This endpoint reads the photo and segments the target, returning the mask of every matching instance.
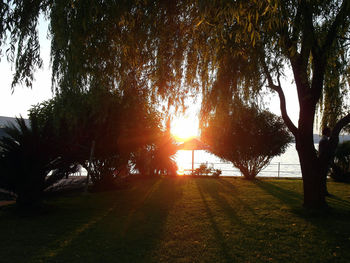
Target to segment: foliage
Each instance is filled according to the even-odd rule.
[[[265,85],[277,92],[279,96],[283,94],[280,79],[292,70],[299,96],[300,101],[308,95],[312,96],[315,104],[319,103],[323,118],[324,124],[334,127],[337,121],[345,115],[349,76],[349,4],[345,1],[334,0],[326,3],[317,1],[240,1],[228,4],[220,1],[205,1],[200,10],[201,22],[198,28],[213,41],[207,42],[216,51],[211,53],[206,52],[208,48],[200,45],[197,51],[201,54],[208,54],[205,61],[209,64],[216,62],[217,73],[212,75],[214,80],[226,78],[226,86],[220,88],[228,90],[237,89],[243,93],[249,94],[249,90],[260,89]],[[286,117],[287,113],[283,112],[285,123],[293,129]],[[209,93],[215,88],[210,85],[205,87]],[[298,84],[302,78],[304,83]],[[312,85],[313,89],[307,90]]]
[[[163,99],[169,99],[169,103],[178,107],[183,104],[183,98],[186,91],[181,84],[183,77],[183,55],[186,48],[184,38],[189,39],[184,33],[189,25],[185,25],[187,18],[184,14],[190,12],[190,8],[182,6],[178,3],[161,0],[153,1],[106,1],[102,2],[57,0],[53,1],[41,0],[31,4],[26,4],[14,0],[2,4],[1,9],[3,15],[0,20],[0,43],[4,49],[7,38],[11,48],[7,51],[8,59],[15,61],[16,74],[13,80],[13,86],[21,82],[28,86],[32,85],[34,70],[42,66],[38,33],[39,18],[43,16],[49,23],[49,35],[51,39],[51,51],[53,87],[57,92],[71,90],[85,91],[94,86],[103,86],[113,90],[132,91],[141,91],[153,101],[157,101],[159,95]],[[170,27],[172,34],[168,34]]]
[[[216,91],[226,95],[229,103],[233,92],[238,93],[241,98],[249,102],[260,100],[256,96],[265,86],[279,95],[283,120],[295,138],[305,185],[305,206],[325,206],[322,181],[335,150],[340,130],[350,122],[350,116],[347,112],[346,101],[349,87],[350,5],[348,0],[321,1],[317,0],[257,1],[236,1],[230,2],[217,0],[189,1],[142,0],[126,1],[46,1],[48,0],[1,2],[0,40],[3,45],[7,36],[10,40],[9,58],[16,61],[16,72],[13,83],[25,82],[30,86],[35,68],[41,66],[37,28],[40,14],[45,14],[50,23],[51,54],[54,83],[58,90],[85,90],[99,84],[120,91],[135,90],[142,91],[151,101],[157,101],[158,97],[167,98],[169,103],[179,107],[188,93],[185,87],[190,87],[196,91],[202,91],[204,100],[202,115],[208,118],[217,105],[215,98]],[[324,156],[317,157],[313,142],[314,120],[318,110],[323,114],[322,121],[333,128],[329,152]],[[280,79],[289,74],[291,70],[298,96],[300,109],[298,127],[291,121],[286,110],[286,100]],[[219,79],[218,86],[212,85]]]
[[[134,164],[136,169],[143,175],[176,175],[178,168],[176,163],[172,156],[177,152],[178,148],[175,142],[170,133],[170,127],[168,124],[166,131],[156,130],[156,134],[152,141],[137,151],[133,153],[132,163]]]
[[[208,176],[210,175],[214,177],[219,177],[221,175],[222,171],[219,169],[214,169],[213,167],[209,167],[207,163],[201,163],[200,166],[193,171],[193,175],[198,176]]]
[[[335,154],[334,162],[331,166],[331,170],[330,175],[335,181],[344,182],[350,182],[350,169],[349,171],[350,165],[350,142],[346,141],[338,145]]]
[[[201,163],[200,166],[193,171],[193,174],[199,176],[208,175],[210,174],[212,170],[211,167],[207,167],[209,166],[205,163]]]
[[[219,177],[222,173],[223,172],[219,169],[214,169],[212,173],[212,176],[217,177]]]
[[[164,97],[170,96],[169,102],[180,102],[187,91],[181,89],[183,82],[194,87],[202,86],[205,101],[212,88],[211,83],[219,79],[248,97],[266,84],[284,98],[279,80],[291,66],[300,99],[310,96],[314,108],[318,102],[323,113],[323,123],[334,124],[342,116],[349,77],[349,4],[345,1],[335,0],[326,2],[312,1],[241,1],[230,3],[219,1],[120,1],[116,2],[76,1],[51,1],[41,0],[31,4],[14,1],[1,4],[0,38],[4,47],[7,36],[10,40],[9,58],[16,59],[16,72],[13,84],[23,81],[30,84],[33,78],[33,71],[41,65],[38,32],[38,23],[40,15],[45,15],[50,24],[53,70],[53,78],[59,90],[72,89],[86,89],[98,83],[115,89],[126,90],[130,88],[141,90],[154,98],[155,93]],[[294,133],[295,129],[284,111],[283,118]],[[316,107],[310,112],[314,118]]]
[[[287,127],[294,136],[299,157],[304,185],[304,205],[308,207],[325,207],[325,177],[336,147],[339,133],[344,126],[350,122],[350,115],[347,108],[347,95],[349,88],[349,69],[350,25],[349,21],[350,8],[349,1],[345,0],[321,1],[292,1],[239,1],[230,3],[223,1],[204,1],[200,13],[201,18],[198,31],[212,41],[199,45],[198,54],[206,54],[201,61],[210,65],[214,65],[214,70],[205,74],[204,81],[212,76],[214,82],[223,73],[232,82],[220,87],[222,93],[226,93],[229,101],[235,90],[248,95],[248,101],[259,99],[253,93],[264,86],[277,93],[280,99],[281,115]],[[323,113],[321,126],[328,124],[332,129],[329,148],[322,156],[317,156],[313,141],[313,137],[315,117],[318,110]],[[284,92],[289,86],[282,87],[282,77],[290,75],[291,70],[299,102],[299,118],[297,127],[289,118],[286,108],[286,98]],[[228,58],[232,61],[237,61],[240,66],[245,64],[237,60],[241,57],[245,61],[253,63],[256,68],[253,72],[259,76],[258,83],[254,74],[243,67],[242,69],[231,62],[230,66],[236,69],[233,74],[220,64]],[[218,104],[203,108],[202,115],[209,116]],[[215,85],[203,86],[205,94],[212,94]],[[211,53],[205,51],[210,48],[217,51]],[[250,81],[253,85],[247,86]]]
[[[9,190],[17,195],[16,201],[18,205],[23,207],[34,206],[40,203],[43,197],[43,191],[60,179],[64,177],[67,173],[75,171],[76,167],[61,156],[55,155],[55,145],[52,140],[53,132],[52,126],[48,123],[44,126],[39,126],[36,118],[30,119],[30,126],[27,126],[23,118],[17,118],[16,123],[11,126],[4,128],[8,135],[7,137],[2,137],[0,143],[1,150],[0,154],[0,167],[1,171],[0,178],[0,187]]]
[[[228,112],[218,111],[212,115],[203,131],[202,136],[203,140],[209,145],[212,152],[221,158],[232,162],[241,172],[247,179],[253,179],[262,169],[268,165],[273,157],[283,153],[292,139],[281,119],[275,115],[265,110],[260,110],[254,106],[246,106],[242,104],[237,104]]]
[[[55,137],[52,139],[59,147],[55,153],[59,156],[64,156],[72,162],[81,164],[87,169],[90,164],[89,168],[92,181],[97,189],[102,189],[113,188],[114,183],[114,179],[121,175],[129,172],[132,156],[142,148],[153,143],[160,130],[160,119],[158,115],[145,99],[137,94],[127,95],[122,95],[116,92],[108,91],[101,89],[96,89],[86,92],[71,92],[59,94],[50,101],[42,103],[34,107],[31,111],[30,116],[38,118],[41,125],[45,125],[48,121],[52,120],[55,133]],[[93,158],[89,165],[90,153],[94,141]]]

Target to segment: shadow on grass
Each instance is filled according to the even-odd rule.
[[[333,195],[328,198],[328,202],[332,205],[334,205],[342,209],[346,210],[350,210],[350,202],[339,197],[334,195]]]
[[[254,180],[253,182],[262,189],[273,196],[278,199],[282,202],[289,207],[291,212],[300,217],[303,218],[313,224],[323,228],[327,228],[327,222],[325,225],[321,222],[325,222],[327,218],[336,218],[340,220],[344,219],[348,219],[350,212],[350,202],[335,196],[328,198],[328,202],[331,206],[324,209],[307,209],[302,206],[303,202],[303,194],[289,189],[284,188],[279,185],[269,182],[262,180]]]
[[[132,209],[126,219],[121,235],[122,247],[122,254],[119,262],[150,262],[157,254],[157,248],[163,237],[168,215],[176,201],[180,199],[183,193],[182,185],[185,183],[181,178],[166,178],[157,182],[157,184],[145,195],[143,200],[137,204],[137,206]]]
[[[176,200],[180,198],[182,194],[181,180],[164,178],[166,179],[157,179],[152,183],[142,183],[133,191],[127,193],[126,197],[116,199],[112,207],[105,211],[99,218],[90,220],[87,224],[81,226],[75,230],[73,237],[67,237],[63,241],[64,247],[58,250],[53,249],[50,253],[46,252],[43,258],[45,262],[77,262],[81,262],[82,258],[86,258],[90,262],[147,262],[151,261],[162,238],[168,215]]]
[[[224,179],[218,179],[214,181],[204,180],[198,182],[202,188],[204,192],[208,193],[213,199],[219,207],[221,207],[223,211],[230,219],[232,223],[245,224],[240,218],[237,213],[237,209],[234,209],[232,204],[230,204],[224,196],[225,195],[229,196],[229,200],[230,199],[234,201],[234,207],[236,208],[240,206],[244,208],[245,210],[250,212],[252,215],[256,216],[255,212],[250,205],[249,205],[240,197],[235,185],[228,181]]]
[[[241,198],[240,198],[235,185],[231,182],[227,180],[223,179],[218,179],[217,182],[219,183],[224,187],[220,189],[223,190],[232,197],[243,207],[253,215],[256,216],[256,214],[255,212],[250,205],[249,205]],[[243,179],[238,179],[241,180]]]
[[[136,183],[135,187],[126,190],[89,194],[71,194],[51,199],[47,204],[45,210],[38,213],[18,214],[16,207],[10,207],[0,210],[0,250],[0,254],[4,262],[23,262],[24,254],[27,262],[81,262],[82,258],[86,258],[86,251],[91,251],[94,246],[90,243],[88,248],[85,240],[93,241],[100,234],[89,235],[91,231],[102,226],[106,220],[110,220],[111,216],[115,224],[121,224],[121,219],[126,217],[132,208],[136,206],[144,196],[160,182],[160,178],[144,180]],[[94,262],[99,262],[99,260],[94,260],[94,254],[90,259]],[[101,253],[96,253],[96,255],[103,254],[104,248],[101,248]],[[81,259],[73,258],[80,255]],[[22,250],[18,254],[18,248]]]
[[[288,206],[292,208],[301,207],[301,206],[303,202],[303,198],[301,194],[297,192],[277,186],[278,185],[262,180],[253,180],[252,182],[266,192],[278,199],[282,202]]]
[[[223,234],[220,230],[217,223],[216,222],[214,217],[214,213],[210,207],[203,193],[203,187],[200,182],[196,181],[197,187],[201,198],[207,213],[209,220],[210,223],[214,232],[215,238],[221,249],[223,255],[226,262],[233,262],[233,257],[229,254],[230,249],[226,243],[225,238]],[[234,216],[231,218],[236,217],[230,210],[230,214]],[[227,204],[223,205],[227,208]]]

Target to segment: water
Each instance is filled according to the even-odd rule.
[[[291,144],[285,153],[272,159],[269,165],[263,170],[262,170],[258,176],[271,177],[286,177],[301,178],[301,174],[299,161],[297,153],[295,148],[295,144]],[[222,170],[222,176],[242,176],[239,170],[233,166],[230,162],[226,162],[214,155],[202,150],[199,150],[194,152],[194,168],[198,168],[201,163],[207,163],[209,167]],[[192,151],[184,150],[179,150],[175,156],[175,159],[181,171],[182,170],[191,170],[192,164]],[[82,167],[81,173],[76,175],[80,175],[87,176],[87,171]],[[316,144],[315,146],[317,149],[318,147]],[[280,167],[278,172],[278,166]]]
[[[274,157],[266,168],[260,172],[258,176],[271,177],[290,177],[299,178],[301,177],[301,173],[298,155],[295,148],[295,144],[291,144],[287,149],[285,153],[280,156]],[[233,166],[230,162],[226,162],[214,155],[202,150],[194,151],[194,169],[198,168],[201,163],[207,163],[208,166],[213,168],[222,170],[222,176],[242,176],[239,170]],[[180,170],[185,170],[186,174],[187,170],[191,170],[192,164],[192,151],[182,150],[179,150],[175,156],[175,159],[178,165]]]

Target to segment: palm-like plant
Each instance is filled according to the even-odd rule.
[[[4,137],[0,140],[0,167],[1,171],[0,178],[0,187],[4,188],[15,193],[17,197],[16,201],[18,205],[23,206],[33,205],[39,203],[42,199],[44,190],[51,185],[64,176],[69,169],[73,168],[71,165],[65,164],[61,157],[56,154],[55,147],[55,141],[52,126],[48,121],[44,126],[40,126],[36,118],[31,118],[30,125],[26,124],[24,119],[21,117],[16,119],[16,123],[5,128],[5,130],[8,136]]]

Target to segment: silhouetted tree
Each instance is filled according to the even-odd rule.
[[[141,174],[146,175],[176,175],[178,168],[174,158],[173,158],[178,149],[178,147],[170,133],[170,124],[168,119],[167,126],[165,130],[158,126],[153,128],[154,134],[149,142],[143,147],[142,147],[135,152],[133,154],[132,162],[134,163],[135,167]]]
[[[338,145],[336,150],[335,153],[334,163],[331,164],[330,175],[335,181],[344,182],[350,182],[350,141],[346,141]]]
[[[40,203],[43,197],[43,191],[57,181],[64,177],[67,173],[75,171],[76,167],[73,164],[65,162],[65,160],[56,155],[54,150],[55,146],[52,140],[53,130],[50,122],[43,126],[39,126],[37,119],[31,117],[29,126],[27,126],[23,118],[17,118],[16,123],[11,126],[4,128],[8,136],[1,138],[0,143],[0,187],[9,190],[17,195],[16,202],[19,206],[24,207],[34,206]]]
[[[260,110],[256,107],[252,106],[248,107],[241,104],[237,104],[229,111],[219,110],[210,117],[206,125],[203,129],[202,136],[203,140],[210,146],[210,150],[216,155],[225,160],[232,162],[241,172],[246,179],[254,179],[261,170],[269,164],[272,158],[283,153],[292,139],[281,118],[265,110]]]
[[[159,115],[143,96],[134,92],[130,94],[122,94],[104,89],[95,89],[85,92],[75,92],[71,91],[57,95],[52,100],[39,104],[31,109],[30,116],[40,120],[40,125],[52,124],[54,133],[51,139],[56,146],[54,154],[74,164],[80,164],[85,168],[90,170],[91,179],[96,189],[100,190],[113,188],[115,180],[122,173],[130,172],[130,166],[136,155],[140,154],[140,162],[145,162],[150,152],[141,150],[154,148],[151,155],[159,161],[153,161],[148,168],[156,163],[161,166],[161,158],[168,155],[159,154],[164,152],[155,147],[163,136],[160,127],[161,119]],[[93,141],[95,142],[93,158],[90,164],[90,149]]]
[[[187,93],[186,86],[203,93],[204,106],[212,104],[206,99],[219,75],[224,74],[230,85],[224,85],[219,88],[224,91],[235,89],[251,100],[257,100],[256,94],[265,87],[279,94],[282,117],[289,130],[294,135],[302,172],[304,192],[304,206],[309,207],[322,207],[326,205],[324,193],[324,177],[337,145],[339,132],[350,120],[345,101],[349,85],[349,27],[350,5],[348,0],[321,1],[317,0],[255,1],[235,1],[231,2],[215,0],[139,1],[40,1],[1,1],[0,38],[2,45],[7,36],[10,41],[9,58],[15,61],[16,71],[13,84],[21,82],[31,85],[34,70],[41,65],[38,26],[39,14],[47,14],[50,24],[52,66],[54,83],[59,90],[75,89],[84,90],[89,89],[91,83],[96,82],[121,90],[134,89],[141,90],[155,102],[159,97],[179,107]],[[299,102],[299,118],[297,126],[290,119],[286,110],[286,100],[280,78],[288,74],[291,69]],[[313,138],[315,115],[319,109],[323,113],[322,120],[332,128],[329,148],[323,156],[317,156]],[[203,107],[204,114],[210,113],[210,107]]]

